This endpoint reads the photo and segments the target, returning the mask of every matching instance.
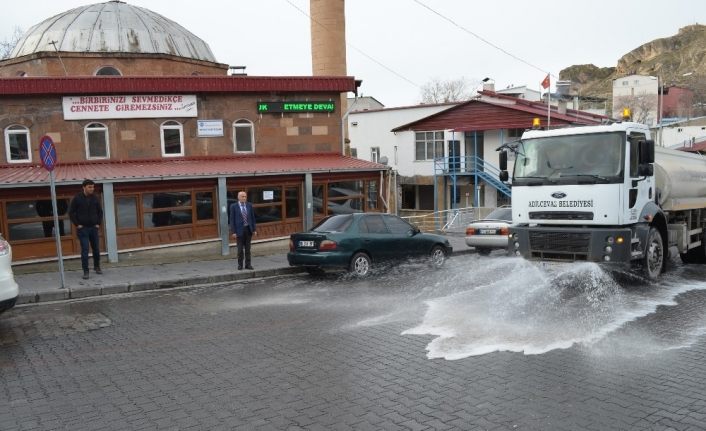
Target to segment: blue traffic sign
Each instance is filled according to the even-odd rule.
[[[51,137],[45,135],[40,139],[40,143],[39,152],[41,163],[46,170],[51,172],[55,168],[57,161],[57,155],[55,146]]]

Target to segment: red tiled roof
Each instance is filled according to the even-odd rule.
[[[522,128],[528,128],[532,126],[532,119],[538,117],[542,120],[542,124],[546,124],[547,112],[546,104],[539,102],[532,102],[513,97],[486,92],[481,92],[486,96],[490,96],[501,100],[495,101],[484,99],[476,99],[465,102],[413,122],[392,129],[393,132],[409,130],[420,131],[440,130],[473,131]],[[559,114],[554,106],[551,116],[552,125],[568,125],[572,124],[587,125],[598,124],[607,117],[581,111],[567,110],[566,114]],[[505,99],[509,102],[501,102]]]
[[[57,165],[55,169],[55,180],[57,184],[78,184],[86,178],[99,182],[125,182],[164,179],[210,178],[221,176],[236,177],[247,177],[269,175],[285,175],[311,173],[377,171],[387,170],[388,166],[334,153],[313,153],[309,154],[279,155],[254,155],[219,157],[122,161],[88,162]],[[49,174],[41,165],[0,165],[0,188],[27,186],[49,185]]]
[[[355,92],[359,83],[352,77],[294,77],[290,76],[274,77],[242,76],[120,76],[87,76],[83,77],[34,77],[0,78],[0,95],[57,95],[90,94],[149,93],[211,93],[234,92],[244,93],[271,92]]]

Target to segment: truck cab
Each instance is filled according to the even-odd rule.
[[[664,246],[667,242],[667,228],[664,219],[661,228],[655,229],[658,239],[650,238],[650,229],[661,211],[655,202],[654,149],[647,126],[631,122],[550,130],[528,130],[519,141],[505,146],[505,150],[514,153],[515,161],[512,173],[512,193],[513,227],[510,236],[510,247],[515,254],[529,259],[606,262],[626,262],[641,260],[646,264],[645,255],[649,253],[651,240],[662,240],[657,256],[649,256],[652,261],[651,277],[664,269]]]

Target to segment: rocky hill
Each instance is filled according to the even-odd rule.
[[[572,93],[588,96],[611,99],[613,80],[627,75],[635,74],[657,76],[667,85],[682,85],[694,90],[696,102],[706,103],[706,25],[695,24],[681,28],[677,35],[648,42],[624,55],[618,61],[616,67],[600,68],[592,64],[570,66],[560,71],[560,79],[572,81]]]

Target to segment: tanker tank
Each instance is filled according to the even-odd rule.
[[[654,172],[658,204],[666,211],[706,208],[706,159],[703,155],[659,147],[655,147],[655,155]]]

